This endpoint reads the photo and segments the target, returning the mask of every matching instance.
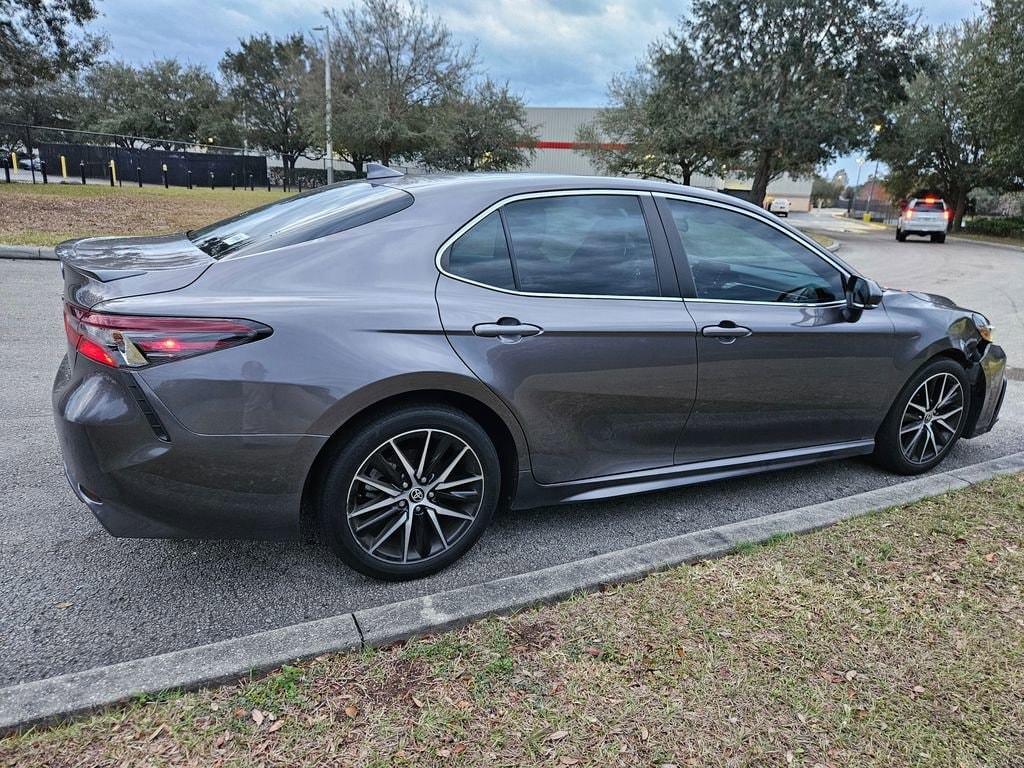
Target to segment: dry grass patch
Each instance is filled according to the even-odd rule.
[[[285,194],[279,190],[268,192],[258,188],[254,191],[147,187],[111,187],[98,184],[84,185],[60,185],[0,184],[0,243],[49,246],[73,237],[105,235],[163,234],[196,228],[281,198]]]
[[[783,539],[699,566],[678,568],[628,585],[382,650],[326,656],[261,679],[186,695],[171,694],[121,707],[56,728],[32,732],[0,741],[0,764],[42,766],[327,766],[1014,766],[1024,750],[1024,477],[1012,477],[849,522],[809,536]]]

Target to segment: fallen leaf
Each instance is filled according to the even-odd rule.
[[[70,607],[74,604],[71,602],[60,602],[55,605],[56,608],[61,609],[65,609]]]
[[[575,765],[581,761],[577,758],[569,756],[562,756],[560,759],[560,763],[563,765]]]
[[[563,730],[557,730],[546,737],[546,741],[560,741],[568,736],[568,732]]]
[[[597,657],[601,655],[601,651],[595,647],[588,647],[584,650],[587,654],[593,657]]]
[[[992,552],[987,554],[982,557],[986,562],[991,563],[995,562],[997,558],[997,552]]]
[[[785,760],[787,765],[791,765],[795,761],[795,757],[792,751],[787,751],[785,754]]]
[[[264,721],[265,717],[264,713],[258,709],[253,709],[251,712],[251,717],[254,722],[258,727],[262,725]]]
[[[268,733],[274,733],[280,729],[283,725],[283,720],[279,719],[272,723],[268,730]]]
[[[642,725],[640,729],[641,740],[646,741],[649,737],[649,732],[647,728]]]
[[[412,701],[417,708],[421,708],[424,706],[422,701],[421,701],[414,696],[411,697]]]
[[[148,737],[148,741],[152,742],[163,732],[167,729],[167,725],[162,724],[156,728],[152,734]]]
[[[913,686],[913,691],[918,694],[922,694],[926,692],[926,690],[923,686],[917,685]]]
[[[360,713],[357,707],[353,705],[348,705],[344,710],[345,714],[350,718],[354,718]]]

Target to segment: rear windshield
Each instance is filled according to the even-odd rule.
[[[186,233],[191,241],[210,256],[218,259],[227,256],[248,255],[316,239],[350,229],[398,212],[412,204],[414,198],[409,193],[392,187],[356,180],[322,187],[274,202],[211,225]]]
[[[918,200],[913,207],[915,211],[932,212],[942,212],[945,210],[943,200],[934,201]]]

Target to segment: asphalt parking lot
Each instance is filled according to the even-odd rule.
[[[4,363],[0,402],[0,520],[4,529],[0,544],[0,685],[31,680],[214,641],[488,580],[752,517],[850,495],[902,481],[857,459],[715,484],[612,501],[502,514],[469,556],[444,573],[412,584],[381,584],[350,572],[320,546],[236,541],[223,542],[122,540],[111,538],[73,496],[64,479],[51,422],[48,389],[65,347],[59,300],[60,283],[54,262],[0,261],[0,354]],[[1024,328],[1014,302],[1024,281],[1024,253],[971,243],[949,242],[944,246],[897,244],[887,232],[837,233],[844,246],[839,255],[885,284],[937,291],[990,314],[1014,363],[1024,359]],[[1001,421],[993,433],[958,446],[942,468],[968,465],[1024,450],[1024,383],[1011,382]]]

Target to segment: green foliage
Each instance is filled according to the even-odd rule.
[[[966,223],[962,231],[967,233],[1017,239],[1024,239],[1024,218],[1020,217],[1008,218],[976,218]]]
[[[437,108],[441,126],[438,136],[439,141],[419,154],[419,158],[426,167],[440,170],[472,172],[478,170],[505,171],[525,165],[534,154],[537,137],[534,126],[529,125],[522,100],[511,93],[507,84],[499,86],[488,78]]]
[[[38,83],[45,83],[74,72],[92,63],[106,45],[102,37],[80,32],[82,28],[98,16],[94,0],[0,0],[0,90],[15,86],[21,89],[31,89]]]
[[[915,69],[915,53],[919,38],[917,26],[906,7],[895,0],[833,0],[827,4],[786,0],[695,0],[691,18],[680,31],[693,41],[694,56],[703,63],[707,79],[727,107],[717,113],[720,130],[735,138],[739,166],[753,178],[752,196],[756,203],[762,201],[767,184],[783,172],[807,172],[833,158],[865,144],[871,136],[871,127],[893,102],[903,98],[903,77]]]
[[[331,13],[333,130],[335,142],[343,156],[361,160],[372,156],[387,165],[393,157],[413,157],[445,139],[447,129],[442,118],[444,105],[459,101],[476,60],[475,50],[463,51],[440,19],[429,15],[424,5],[396,0],[363,0],[362,4]]]
[[[101,64],[89,71],[82,80],[85,102],[82,106],[80,127],[101,132],[149,138],[148,142],[136,142],[128,137],[119,142],[129,147],[141,144],[153,147],[172,148],[174,140],[224,145],[233,143],[238,137],[224,104],[220,86],[208,71],[197,65],[183,65],[174,59],[161,59],[138,68],[119,62]]]
[[[998,141],[993,124],[978,98],[978,94],[991,88],[986,68],[980,61],[986,54],[988,32],[985,20],[975,20],[953,27],[942,27],[927,40],[927,63],[906,86],[908,98],[893,110],[872,154],[890,166],[886,185],[894,199],[907,198],[923,188],[938,191],[955,209],[954,226],[958,226],[966,209],[969,192],[976,187],[1006,183],[992,148]]]
[[[242,132],[251,145],[280,154],[286,166],[291,168],[299,156],[318,156],[311,153],[314,137],[306,121],[301,107],[303,88],[308,77],[313,50],[301,34],[296,33],[280,39],[274,39],[268,34],[255,35],[240,42],[239,50],[226,52],[220,63],[220,68],[228,85],[229,93],[241,122]]]
[[[819,175],[815,174],[813,181],[811,193],[811,201],[812,205],[831,206],[835,204],[845,187],[845,176],[841,177],[838,176],[830,181]]]

